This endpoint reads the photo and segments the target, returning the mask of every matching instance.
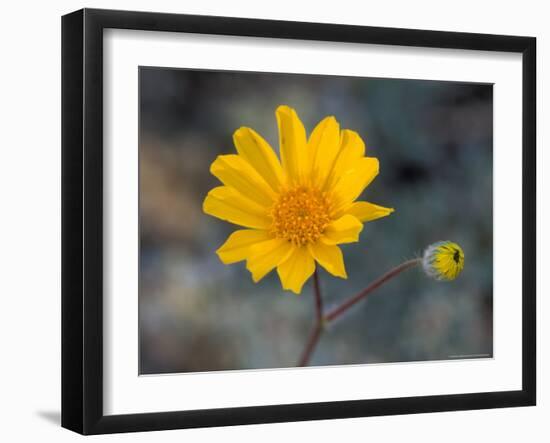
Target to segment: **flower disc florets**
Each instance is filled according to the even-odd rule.
[[[286,239],[290,241],[295,245],[300,246],[317,241],[330,221],[329,206],[325,196],[318,190],[304,186],[300,186],[283,193],[273,207],[272,212],[272,217],[273,221],[272,230],[273,234],[277,237]]]

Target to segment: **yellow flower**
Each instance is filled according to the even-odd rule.
[[[336,277],[347,278],[342,252],[337,245],[357,241],[364,223],[389,215],[394,210],[363,201],[355,201],[378,173],[379,166],[377,158],[365,157],[365,145],[357,133],[348,129],[341,130],[335,118],[330,116],[322,120],[307,139],[305,129],[296,112],[288,106],[279,106],[276,111],[279,133],[281,161],[266,141],[252,129],[243,126],[234,133],[233,139],[238,155],[219,155],[209,169],[224,185],[211,190],[203,202],[203,209],[205,213],[246,228],[234,232],[216,252],[223,263],[228,264],[246,260],[246,266],[256,283],[276,267],[283,288],[299,294],[304,284],[315,271],[315,261]]]
[[[460,274],[464,267],[465,259],[464,253],[461,247],[456,243],[449,241],[442,241],[430,245],[425,251],[422,260],[423,268],[427,275],[441,281],[447,281],[454,280]]]

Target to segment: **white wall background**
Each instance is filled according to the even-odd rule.
[[[548,131],[544,124],[550,120],[550,96],[542,80],[550,75],[550,31],[545,2],[533,0],[517,2],[463,0],[449,3],[433,0],[367,2],[344,0],[327,3],[292,0],[269,2],[238,0],[202,0],[198,2],[171,2],[166,0],[54,1],[48,2],[7,2],[3,3],[0,45],[0,252],[0,347],[3,357],[0,368],[0,439],[7,442],[32,441],[68,442],[85,438],[59,427],[60,397],[60,16],[82,7],[126,9],[339,23],[537,36],[538,40],[539,227],[549,222],[549,201],[540,196],[550,196],[549,181],[541,176],[550,166],[542,147]],[[550,289],[550,279],[539,278],[539,403],[538,407],[280,424],[119,435],[95,437],[93,441],[210,441],[245,442],[318,441],[385,441],[460,442],[464,441],[545,442],[550,439],[550,384],[545,377],[550,368],[548,346],[550,323],[545,321],[549,304],[543,297]],[[543,252],[550,247],[548,234],[539,230],[539,276],[550,264],[550,259]]]

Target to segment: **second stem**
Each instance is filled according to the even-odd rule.
[[[421,263],[421,259],[417,258],[406,261],[395,267],[378,278],[363,290],[348,299],[325,315],[323,312],[323,302],[321,294],[318,271],[315,268],[313,279],[313,286],[314,290],[316,319],[314,327],[309,337],[299,362],[297,366],[306,366],[309,362],[323,331],[325,325],[339,317],[350,309],[350,308],[363,299],[373,291],[402,272]]]

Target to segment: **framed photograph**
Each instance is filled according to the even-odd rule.
[[[62,255],[62,426],[83,434],[92,434],[535,405],[536,398],[535,285],[536,230],[535,83],[536,42],[534,38],[250,19],[84,9],[62,17]]]

